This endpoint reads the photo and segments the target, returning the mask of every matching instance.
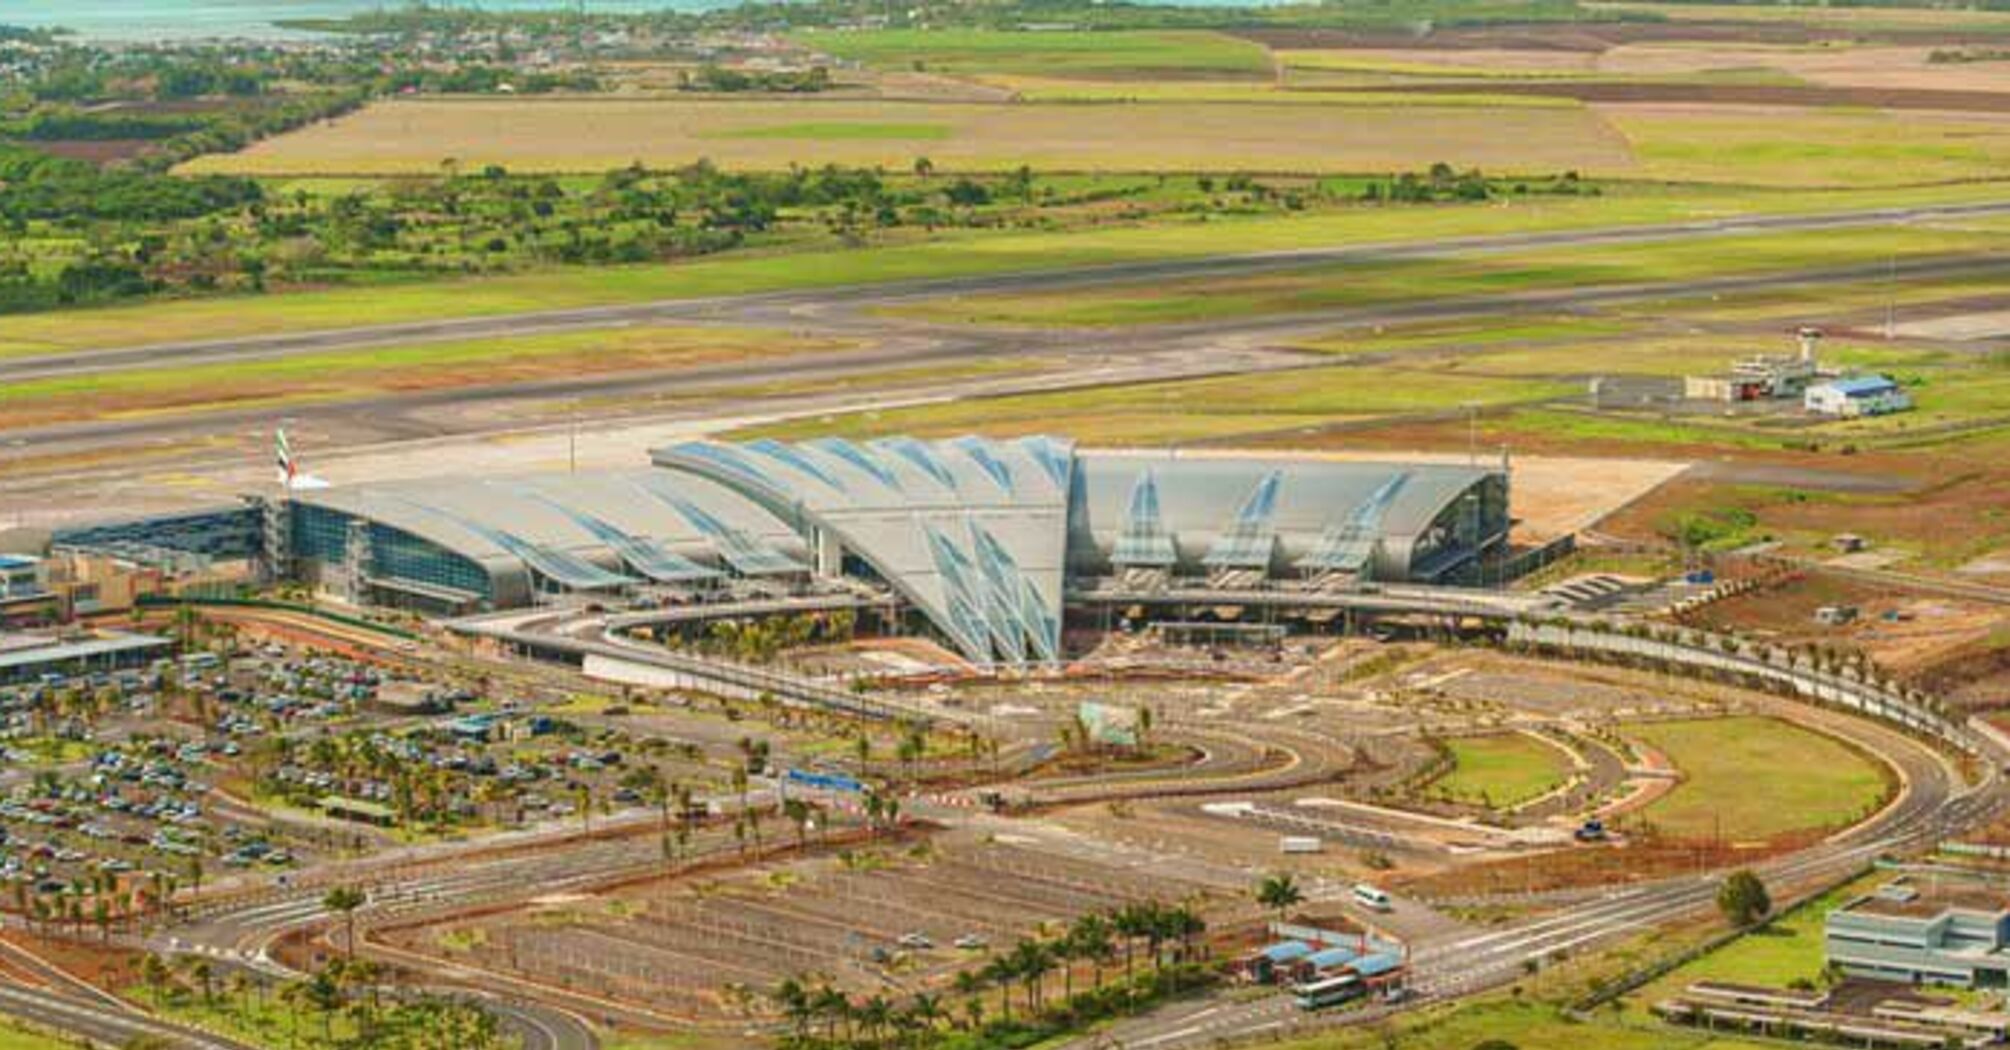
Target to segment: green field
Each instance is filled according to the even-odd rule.
[[[1376,370],[1368,373],[1345,365],[1249,375],[963,400],[887,411],[808,419],[755,429],[754,433],[790,439],[830,434],[860,438],[894,433],[947,437],[977,429],[996,436],[1036,433],[1065,433],[1085,444],[1161,444],[1185,440],[1257,435],[1398,413],[1449,410],[1468,404],[1496,405],[1538,401],[1575,393],[1575,384]]]
[[[147,413],[169,408],[186,411],[231,407],[296,405],[331,399],[440,387],[532,380],[654,368],[686,368],[841,349],[841,341],[806,339],[775,332],[713,328],[636,327],[607,332],[582,332],[327,352],[174,368],[98,372],[0,385],[0,408],[19,424]]]
[[[81,1044],[73,1040],[63,1039],[18,1027],[10,1024],[0,1025],[0,1050],[73,1050]]]
[[[1519,731],[1492,735],[1454,738],[1444,741],[1454,761],[1449,772],[1431,783],[1426,790],[1435,796],[1501,810],[1544,795],[1565,783],[1571,768],[1567,755],[1555,745]]]
[[[1906,183],[1993,177],[2010,157],[2010,125],[1991,120],[1900,111],[1802,110],[1783,120],[1778,114],[1749,113],[1736,109],[1647,110],[1609,110],[1606,117],[1625,138],[1644,175],[1677,180],[1698,179],[1772,185],[1837,186]]]
[[[1458,296],[1609,285],[1643,284],[1728,275],[1850,266],[1961,253],[1990,254],[2010,250],[2010,237],[1995,231],[1892,226],[1857,229],[1842,237],[1826,231],[1742,235],[1675,241],[1326,266],[1247,277],[1147,283],[1050,293],[970,296],[898,308],[900,314],[940,321],[1047,326],[1107,326],[1193,322]]]
[[[1148,77],[1263,76],[1270,72],[1269,54],[1260,45],[1210,31],[1030,32],[972,29],[938,30],[891,30],[802,32],[795,39],[812,48],[846,59],[885,69],[915,69],[952,74],[1020,73],[1091,78],[1143,79]]]
[[[2001,199],[2002,185],[1983,183],[1929,188],[1809,193],[1683,188],[1505,206],[1358,209],[1313,215],[1167,222],[1064,232],[958,233],[922,243],[717,258],[661,265],[563,269],[525,275],[199,300],[10,317],[0,333],[0,356],[346,327],[365,317],[379,324],[760,291],[1191,257],[1222,252],[1280,250],[1417,238],[1478,235],[1679,221],[1757,213],[1802,213],[1920,203]]]
[[[1866,817],[1879,806],[1890,790],[1889,772],[1868,757],[1831,737],[1782,721],[1765,717],[1745,716],[1642,724],[1626,728],[1626,734],[1661,750],[1685,778],[1668,794],[1637,815],[1665,835],[1706,840],[1719,836],[1727,843],[1759,841],[1786,834],[1841,827]]]
[[[1266,1044],[1281,1050],[1481,1050],[1556,1050],[1575,1046],[1587,1050],[1757,1050],[1774,1044],[1654,1025],[1581,1020],[1552,1005],[1540,1002],[1494,999],[1421,1014],[1402,1015],[1394,1026],[1366,1025],[1338,1028],[1322,1034]]]
[[[1818,980],[1823,970],[1823,923],[1828,912],[1886,880],[1886,875],[1872,875],[1831,890],[1721,948],[1680,967],[1627,996],[1628,1015],[1651,1024],[1648,1008],[1655,1002],[1679,993],[1693,982],[1711,980],[1782,988],[1794,980]]]

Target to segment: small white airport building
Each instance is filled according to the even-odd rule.
[[[1804,404],[1808,412],[1840,418],[1875,416],[1910,410],[1913,406],[1910,396],[1897,382],[1886,376],[1864,376],[1837,379],[1812,385],[1805,391]]]

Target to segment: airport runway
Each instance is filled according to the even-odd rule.
[[[256,462],[275,422],[288,419],[302,448],[323,459],[346,450],[426,442],[437,452],[450,442],[511,441],[566,426],[567,405],[594,404],[587,429],[606,432],[629,424],[679,424],[684,436],[758,422],[975,397],[1297,368],[1345,366],[1333,356],[1293,350],[1294,342],[1355,327],[1513,313],[1566,312],[1648,299],[1681,298],[1886,278],[2010,274],[2010,256],[1924,258],[1900,263],[1457,297],[1181,324],[1101,329],[1034,329],[931,324],[865,312],[852,290],[791,294],[785,307],[774,295],[706,303],[714,321],[789,329],[850,340],[858,349],[692,368],[462,387],[273,409],[269,406],[188,415],[162,412],[0,432],[0,509],[29,508],[49,522],[123,500],[134,513],[215,503],[233,494],[217,484],[224,475]],[[116,350],[63,361],[24,358],[0,363],[0,384],[118,360],[150,369],[225,354],[267,355],[305,352],[283,340]],[[891,392],[860,392],[861,379],[894,370],[1016,360],[1026,361],[1026,369],[919,381]],[[200,483],[187,486],[134,485],[147,469],[121,452],[174,448],[171,473]],[[875,289],[867,305],[923,295],[914,284]],[[367,340],[380,328],[313,337]],[[758,387],[787,382],[795,390],[759,395]],[[624,462],[642,466],[645,449],[637,446]]]
[[[877,306],[962,295],[1050,292],[1126,283],[1237,276],[1341,263],[1364,263],[1561,248],[1650,243],[1744,234],[1829,230],[2010,214],[2010,201],[1748,217],[1388,243],[1357,244],[947,278],[902,281],[723,297],[665,300],[633,304],[343,328],[251,337],[107,348],[49,356],[12,358],[0,365],[0,381],[94,369],[181,366],[204,361],[239,360],[416,343],[597,330],[651,324],[706,322],[744,324],[766,320],[797,327],[827,328],[818,315],[833,309]],[[1879,265],[1868,270],[1881,276],[1889,269]]]

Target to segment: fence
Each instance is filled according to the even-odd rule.
[[[1580,654],[1600,654],[1745,677],[1782,688],[1802,698],[1828,704],[1898,725],[1906,730],[1940,740],[1971,753],[1978,747],[1967,730],[1928,709],[1924,703],[1845,672],[1821,670],[1789,650],[1744,642],[1731,636],[1684,630],[1677,632],[1697,640],[1692,643],[1649,632],[1641,633],[1575,622],[1517,622],[1509,624],[1508,644]]]

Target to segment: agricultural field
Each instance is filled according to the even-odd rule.
[[[1036,33],[975,29],[805,32],[792,38],[804,46],[849,61],[881,69],[924,71],[945,74],[1029,73],[1066,78],[1132,80],[1175,78],[1262,78],[1270,75],[1271,63],[1266,49],[1249,41],[1212,31],[1145,31],[1084,34],[1066,32]]]
[[[1852,186],[1919,183],[1992,177],[2010,157],[2010,114],[1964,117],[1894,111],[1834,110],[1773,110],[1701,104],[1647,103],[1593,108],[1622,137],[1639,177],[1673,180],[1725,181],[1751,185]]]
[[[1342,93],[1275,103],[1242,87],[1226,98],[1151,98],[1159,88],[1120,86],[1121,97],[1101,99],[1048,82],[1049,105],[854,100],[702,102],[608,98],[553,100],[398,100],[384,103],[228,154],[209,155],[184,166],[189,171],[267,176],[426,174],[450,159],[469,166],[496,164],[524,172],[593,172],[635,163],[664,168],[706,159],[730,169],[772,170],[834,163],[904,170],[924,155],[941,171],[1004,171],[1020,166],[1062,171],[1245,171],[1297,174],[1401,171],[1440,162],[1521,176],[1572,170],[1595,176],[1750,185],[1850,188],[1994,178],[2010,158],[2010,114],[1964,116],[1852,110],[1768,110],[1692,103],[1574,104],[1525,98]]]
[[[1676,788],[1638,814],[1660,834],[1678,838],[1732,843],[1761,842],[1781,836],[1841,827],[1869,815],[1892,790],[1891,774],[1873,759],[1831,737],[1776,719],[1743,716],[1730,718],[1649,723],[1626,728],[1625,734],[1660,751],[1685,777]]]
[[[1437,162],[1517,173],[1626,173],[1633,165],[1625,140],[1588,109],[1518,106],[1498,113],[1472,107],[1140,103],[1134,104],[1038,105],[851,101],[718,103],[597,99],[551,101],[424,100],[386,102],[235,153],[209,156],[186,166],[192,172],[285,176],[431,173],[448,157],[470,166],[497,164],[529,172],[598,171],[634,163],[666,168],[705,159],[729,169],[774,170],[831,163],[905,170],[925,156],[941,171],[1003,171],[1026,165],[1041,171],[1238,171],[1301,173],[1409,170]]]

